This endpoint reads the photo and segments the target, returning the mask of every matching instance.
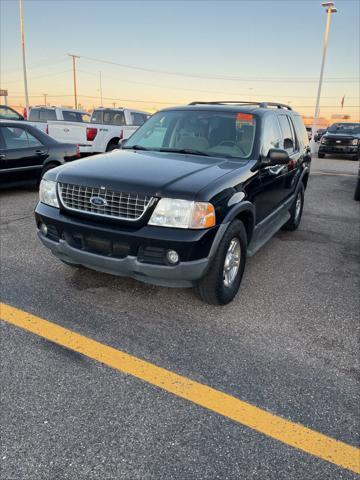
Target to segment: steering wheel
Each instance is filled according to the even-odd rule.
[[[226,140],[228,141],[223,141],[218,145],[221,146],[227,146],[234,147],[238,149],[242,155],[245,155],[246,153],[238,144],[230,140]]]

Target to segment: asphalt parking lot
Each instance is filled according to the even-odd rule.
[[[353,200],[358,164],[354,162],[333,158],[313,161],[301,227],[295,232],[280,232],[253,257],[248,259],[240,294],[226,307],[213,307],[202,303],[191,290],[166,289],[82,269],[73,269],[60,263],[37,240],[33,215],[38,193],[25,189],[1,191],[1,278],[2,302],[143,360],[225,393],[275,415],[304,426],[351,446],[359,446],[359,360],[358,356],[359,300],[359,203]],[[1,480],[16,480],[215,479],[356,479],[358,475],[349,469],[305,452],[166,391],[29,332],[2,320],[1,325],[1,364],[2,382],[1,415]]]

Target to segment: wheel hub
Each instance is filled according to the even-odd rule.
[[[240,243],[238,238],[234,237],[231,241],[227,250],[224,263],[223,276],[223,282],[226,287],[230,287],[234,281],[236,277],[239,270],[240,263],[241,251]]]

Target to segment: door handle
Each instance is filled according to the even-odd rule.
[[[41,150],[37,150],[34,152],[38,155],[42,155],[45,154],[45,151]]]

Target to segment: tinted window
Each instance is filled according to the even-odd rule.
[[[46,122],[49,120],[56,120],[56,114],[55,110],[49,109],[41,109],[40,111],[40,115],[39,117],[40,121],[45,122]]]
[[[290,154],[294,151],[295,147],[295,142],[293,130],[290,124],[289,119],[287,115],[279,115],[278,117],[283,137],[282,147]]]
[[[119,112],[109,111],[105,111],[103,117],[103,123],[105,124],[123,126],[121,125],[125,125],[125,119],[124,112],[120,111]]]
[[[329,133],[347,134],[351,135],[352,134],[360,134],[360,124],[358,123],[338,123],[331,125],[328,130]]]
[[[270,149],[277,148],[282,148],[282,139],[279,124],[277,119],[275,115],[265,117],[263,129],[262,149],[261,152],[263,156],[267,156]]]
[[[39,121],[39,118],[40,110],[35,108],[33,108],[30,110],[29,117],[29,121]]]
[[[256,126],[256,117],[252,114],[245,112],[205,111],[187,110],[180,110],[159,112],[153,116],[131,136],[124,148],[130,148],[134,145],[141,146],[150,150],[160,151],[164,149],[181,153],[202,153],[209,156],[232,158],[248,158],[251,154],[254,142]]]
[[[42,145],[38,139],[23,129],[18,127],[2,127],[1,130],[4,140],[6,149],[17,149],[34,147]]]

